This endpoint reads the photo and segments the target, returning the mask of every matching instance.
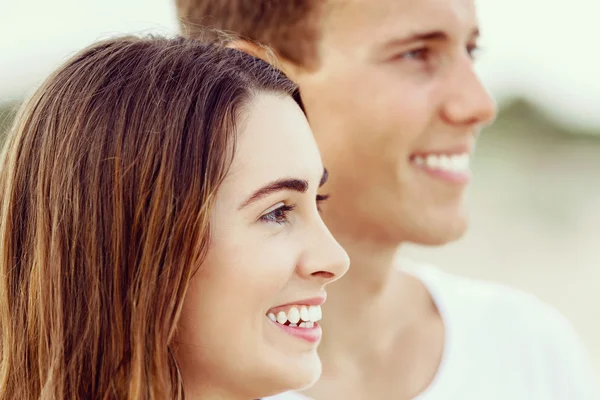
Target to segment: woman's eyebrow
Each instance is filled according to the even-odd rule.
[[[306,180],[291,178],[281,179],[269,183],[255,191],[247,200],[243,202],[239,209],[242,209],[254,202],[269,195],[279,191],[287,190],[304,193],[308,190],[309,185]]]

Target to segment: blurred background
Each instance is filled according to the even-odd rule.
[[[572,322],[590,353],[600,378],[600,77],[599,26],[600,3],[593,0],[548,1],[544,0],[479,0],[483,50],[477,63],[482,78],[498,101],[501,111],[495,124],[483,132],[474,161],[474,181],[470,189],[471,229],[461,241],[441,248],[405,247],[404,256],[435,263],[451,272],[505,283],[532,293],[556,307]],[[177,30],[173,0],[105,0],[101,2],[88,0],[30,0],[26,2],[0,0],[0,133],[7,129],[18,105],[55,68],[71,54],[96,40],[128,32],[174,34]]]

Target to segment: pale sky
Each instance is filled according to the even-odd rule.
[[[527,96],[552,112],[554,116],[570,123],[600,127],[600,80],[597,76],[600,70],[600,1],[593,0],[477,0],[481,23],[483,52],[477,65],[483,80],[500,102],[507,95],[519,94]],[[155,32],[174,35],[177,31],[173,0],[0,0],[0,102],[24,97],[68,56],[96,40],[125,33]]]

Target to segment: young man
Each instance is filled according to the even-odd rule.
[[[346,277],[330,287],[322,326],[326,333],[320,351],[324,366],[321,380],[303,394],[318,400],[346,399],[496,400],[594,399],[592,371],[569,324],[555,311],[531,297],[505,287],[452,276],[430,266],[418,265],[396,258],[397,249],[406,242],[437,246],[460,238],[468,225],[462,200],[469,177],[469,162],[479,130],[495,118],[496,106],[472,70],[479,32],[473,0],[176,0],[184,34],[199,36],[203,25],[238,33],[243,39],[235,45],[262,58],[269,58],[258,42],[273,47],[280,67],[299,84],[306,110],[331,178],[323,190],[332,196],[322,207],[325,222],[350,255],[351,267]]]

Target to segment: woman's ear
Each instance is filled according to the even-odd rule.
[[[240,39],[235,39],[226,44],[226,47],[236,49],[263,60],[272,65],[283,72],[287,77],[293,81],[296,81],[296,75],[300,70],[292,63],[277,55],[275,51],[268,46],[259,44],[248,40]]]

